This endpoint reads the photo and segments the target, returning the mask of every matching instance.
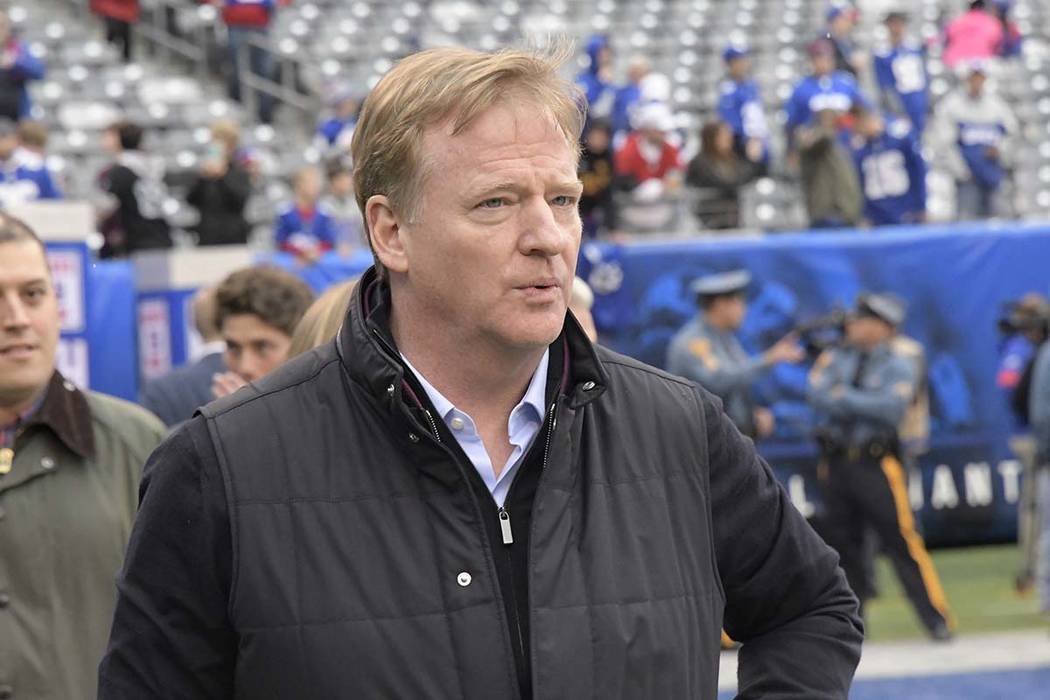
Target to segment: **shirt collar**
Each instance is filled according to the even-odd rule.
[[[73,452],[82,458],[89,459],[95,456],[95,445],[90,410],[86,397],[74,384],[67,380],[56,370],[52,376],[42,403],[37,411],[24,422],[23,434],[38,425],[47,427]]]
[[[523,397],[511,412],[510,420],[513,424],[522,413],[521,409],[526,406],[533,409],[541,421],[545,413],[546,388],[549,365],[550,353],[549,347],[544,353],[532,377]],[[401,354],[403,361],[419,381],[435,409],[443,420],[447,422],[450,418],[452,413],[458,410],[453,403],[441,394],[411,363],[405,356]],[[514,433],[516,426],[509,425],[510,432]]]

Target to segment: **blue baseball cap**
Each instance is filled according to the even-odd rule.
[[[723,60],[727,63],[736,59],[745,57],[750,54],[750,49],[747,45],[739,43],[730,43],[724,50],[722,56]]]
[[[848,4],[844,3],[835,3],[830,6],[826,12],[826,21],[830,23],[844,13],[851,11],[852,7]]]

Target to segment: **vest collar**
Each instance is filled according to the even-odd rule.
[[[348,313],[337,338],[337,348],[342,363],[352,377],[382,403],[392,408],[403,402],[419,406],[425,397],[418,396],[405,379],[406,370],[389,328],[391,297],[388,285],[379,279],[374,267],[365,272],[353,293]],[[563,331],[550,347],[552,355],[556,353],[565,360],[561,384],[556,394],[569,396],[575,406],[582,405],[600,396],[607,384],[607,375],[593,346],[571,314],[567,314]]]

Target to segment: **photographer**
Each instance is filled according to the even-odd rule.
[[[1015,581],[1018,591],[1027,591],[1034,581],[1037,542],[1039,535],[1036,490],[1036,441],[1030,426],[1030,404],[1034,405],[1033,384],[1034,368],[1039,350],[1046,342],[1050,325],[1050,302],[1039,293],[1031,293],[1008,305],[998,324],[1002,342],[996,382],[1003,395],[1011,421],[1010,448],[1024,468],[1021,499],[1018,509],[1018,542],[1021,552],[1021,565]]]

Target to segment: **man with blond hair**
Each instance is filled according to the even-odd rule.
[[[516,50],[489,54],[442,48],[411,56],[396,66],[368,97],[353,137],[354,182],[377,265],[361,278],[338,336],[232,396],[210,405],[155,453],[146,468],[140,511],[122,574],[111,645],[100,669],[101,698],[606,698],[710,698],[716,696],[721,625],[742,644],[740,681],[742,697],[845,698],[863,637],[855,603],[831,550],[811,531],[747,440],[737,433],[714,399],[695,385],[591,344],[567,309],[581,234],[576,150],[583,119],[575,93],[558,75],[559,57]]]

